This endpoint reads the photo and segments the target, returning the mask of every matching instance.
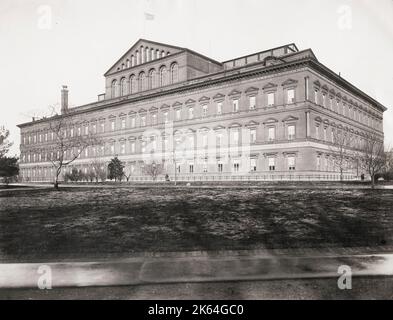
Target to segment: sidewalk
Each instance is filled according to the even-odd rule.
[[[13,288],[37,288],[38,279],[42,274],[38,273],[39,268],[44,265],[49,266],[52,274],[52,287],[79,287],[133,285],[212,282],[293,279],[339,278],[338,267],[345,265],[351,267],[353,276],[393,276],[393,254],[389,253],[381,254],[342,254],[310,253],[297,256],[289,254],[276,255],[252,253],[238,254],[234,252],[221,252],[217,254],[201,254],[197,255],[185,254],[152,257],[137,257],[107,261],[85,262],[67,262],[20,264],[0,264],[0,289]]]

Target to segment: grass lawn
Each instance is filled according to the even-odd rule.
[[[62,191],[39,190],[0,192],[0,261],[32,261],[42,259],[73,259],[111,255],[126,255],[133,252],[148,251],[220,250],[229,249],[344,247],[359,246],[393,245],[393,190],[348,190],[310,189],[304,188],[285,190],[264,188],[250,189],[222,189],[162,188],[128,188],[67,188]]]

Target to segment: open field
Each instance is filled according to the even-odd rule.
[[[258,249],[346,247],[393,245],[393,190],[343,189],[324,189],[298,188],[294,189],[264,188],[218,188],[212,189],[190,188],[136,188],[126,187],[122,188],[66,188],[61,191],[45,190],[4,191],[0,193],[0,261],[34,261],[38,259],[56,260],[101,257],[112,255],[124,255],[144,251],[166,251]]]

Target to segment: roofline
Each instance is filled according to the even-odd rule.
[[[253,53],[254,54],[249,54],[242,56],[227,60],[222,62],[222,64],[224,64],[231,61],[239,59],[241,59],[258,54],[274,50],[278,50],[277,49],[293,45],[296,49],[298,51],[293,53],[295,53],[299,52],[299,50],[295,43],[289,43],[291,44],[287,44],[280,46],[265,50]]]
[[[354,92],[373,105],[374,105],[380,108],[382,112],[384,112],[388,110],[386,107],[373,98],[367,94],[333,71],[320,62],[314,59],[310,59],[311,67],[315,67],[316,71],[319,71],[323,73],[332,78],[337,82],[339,82],[342,86],[350,91]]]
[[[128,52],[134,48],[138,42],[143,41],[144,41],[157,45],[164,46],[179,50],[184,51],[184,48],[167,44],[162,43],[154,41],[152,41],[142,38],[141,38],[135,42],[117,61],[104,73],[104,77],[105,76],[109,73],[112,68],[116,66],[116,64],[120,62],[121,60],[127,56]]]

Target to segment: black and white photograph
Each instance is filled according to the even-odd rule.
[[[0,300],[113,300],[144,301],[141,318],[169,319],[206,316],[247,318],[247,301],[296,300],[393,300],[393,0],[103,0],[0,0]]]

